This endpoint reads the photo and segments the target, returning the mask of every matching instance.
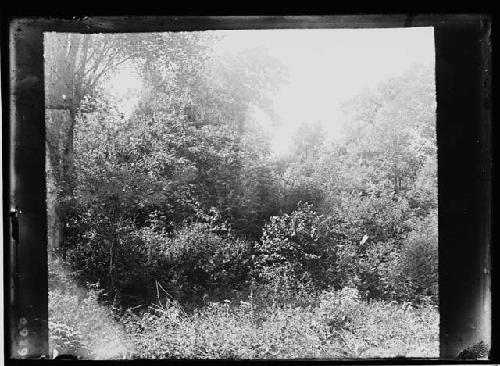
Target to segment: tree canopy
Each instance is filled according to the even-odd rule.
[[[126,306],[153,300],[157,282],[187,302],[207,296],[223,297],[258,288],[286,289],[305,288],[312,291],[349,286],[358,288],[365,297],[417,301],[430,297],[436,302],[437,260],[437,231],[435,225],[437,194],[434,79],[431,68],[417,64],[403,75],[387,80],[343,103],[345,119],[342,138],[330,142],[321,125],[306,121],[298,130],[289,153],[281,157],[271,154],[270,137],[252,116],[252,108],[259,108],[275,119],[271,95],[288,80],[286,70],[262,48],[231,55],[215,55],[213,46],[218,36],[209,32],[183,32],[175,33],[113,36],[53,34],[47,35],[47,113],[49,166],[57,193],[57,214],[68,259],[83,281],[100,282],[111,298]],[[123,116],[100,85],[115,67],[127,61],[134,65],[144,84],[138,103],[131,116]],[[67,116],[53,112],[60,107],[69,111]]]

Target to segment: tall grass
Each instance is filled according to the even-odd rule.
[[[175,300],[167,300],[152,306],[141,314],[135,314],[130,310],[119,316],[111,307],[99,304],[99,290],[96,286],[84,289],[76,285],[60,265],[51,263],[51,281],[49,285],[49,314],[50,346],[52,354],[70,353],[86,359],[142,358],[253,359],[358,358],[394,357],[438,357],[439,347],[439,315],[436,306],[411,307],[405,304],[389,303],[381,301],[362,301],[355,289],[346,288],[340,291],[326,291],[318,296],[311,296],[305,301],[269,301],[267,297],[251,296],[245,301],[208,302],[202,307],[188,313]]]
[[[111,307],[99,304],[98,298],[101,292],[96,285],[85,288],[78,285],[66,271],[60,262],[52,261],[49,265],[49,292],[48,296],[49,312],[49,353],[54,357],[61,354],[70,354],[85,359],[117,359],[125,357],[131,353],[133,343],[117,320]]]
[[[229,302],[211,303],[191,314],[184,313],[177,304],[171,302],[154,308],[140,318],[123,318],[127,333],[134,338],[135,358],[215,358],[234,359],[337,358],[400,357],[438,357],[439,344],[438,340],[439,318],[437,309],[433,307],[414,308],[379,301],[363,302],[351,288],[340,291],[325,292],[319,297],[316,305],[302,306],[279,305],[257,306],[252,301],[233,304]]]

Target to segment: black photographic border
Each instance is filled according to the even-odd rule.
[[[436,64],[438,162],[440,326],[440,359],[399,359],[307,360],[306,363],[351,364],[381,364],[488,363],[497,358],[493,347],[488,361],[466,361],[457,359],[460,352],[481,341],[493,345],[491,313],[492,173],[493,165],[491,71],[491,16],[482,14],[396,15],[363,15],[299,16],[105,16],[66,18],[36,17],[11,18],[2,28],[2,46],[8,48],[7,56],[2,57],[2,95],[3,117],[10,123],[3,123],[4,237],[5,358],[15,357],[19,341],[26,341],[33,359],[47,354],[47,273],[47,241],[45,189],[45,135],[43,33],[47,31],[93,33],[214,30],[218,29],[325,28],[368,28],[432,26],[435,32]],[[294,360],[269,361],[265,363],[298,363]],[[218,361],[213,362],[245,363],[250,361]],[[15,363],[33,362],[29,360],[10,360]],[[184,363],[188,361],[164,360],[170,363]],[[27,328],[27,335],[22,337],[20,330]]]

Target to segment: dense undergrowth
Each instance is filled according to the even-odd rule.
[[[102,305],[98,301],[100,291],[95,285],[86,290],[75,285],[57,262],[51,265],[51,285],[49,293],[50,319],[50,346],[53,354],[70,353],[86,359],[157,358],[221,358],[225,359],[322,358],[430,357],[437,357],[439,348],[438,336],[439,316],[436,305],[423,305],[417,308],[410,305],[377,301],[362,301],[357,290],[350,288],[334,291],[324,291],[316,297],[301,291],[287,302],[281,301],[269,302],[257,292],[243,301],[208,302],[203,306],[188,312],[177,302],[165,296],[156,303],[140,311],[129,309],[125,311]]]
[[[127,332],[135,337],[136,356],[148,358],[234,358],[241,359],[268,358],[343,358],[404,356],[409,357],[436,357],[438,353],[437,331],[438,327],[437,310],[429,307],[413,309],[378,301],[366,302],[357,299],[355,290],[346,288],[340,291],[324,292],[311,305],[304,307],[299,306],[272,304],[256,308],[252,302],[233,304],[226,302],[210,304],[190,315],[185,314],[174,305],[158,307],[137,321],[125,322]]]

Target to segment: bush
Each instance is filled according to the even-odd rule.
[[[436,304],[438,300],[438,232],[437,211],[431,211],[431,214],[424,219],[418,220],[414,223],[414,230],[408,235],[398,256],[394,261],[394,270],[391,278],[395,293],[398,298],[408,301],[413,301],[418,303],[429,302]]]
[[[305,306],[313,302],[316,291],[310,277],[305,273],[300,276],[297,275],[290,264],[281,264],[277,265],[273,265],[260,268],[258,275],[258,282],[254,281],[251,286],[254,303],[260,308],[264,308],[271,304],[279,306]]]
[[[406,199],[388,194],[359,196],[343,194],[334,213],[343,220],[337,230],[342,232],[346,238],[337,252],[336,272],[338,280],[335,287],[349,286],[357,288],[365,299],[373,299],[407,301],[419,303],[423,301],[437,303],[437,220],[437,212],[432,210],[428,217],[420,217],[411,210]]]
[[[252,266],[252,244],[246,241],[229,236],[221,237],[212,232],[208,224],[194,223],[175,232],[173,237],[166,241],[164,249],[164,263],[165,273],[164,278],[167,283],[167,289],[175,298],[185,302],[200,303],[203,297],[227,298],[248,286],[249,272]]]
[[[370,242],[386,242],[391,239],[396,240],[404,237],[411,229],[409,221],[412,217],[412,213],[407,200],[403,197],[387,193],[382,192],[377,194],[358,195],[345,193],[340,195],[338,207],[336,208],[337,214],[347,225],[351,237],[359,242],[365,234],[370,238]]]
[[[97,225],[80,237],[80,243],[69,250],[67,256],[73,270],[78,274],[77,278],[81,284],[99,282],[106,294],[106,300],[119,303],[123,308],[155,302],[158,297],[159,284],[171,295],[183,302],[201,303],[204,296],[217,297],[228,297],[248,287],[248,278],[252,263],[253,243],[227,235],[223,237],[214,233],[210,224],[194,223],[179,229],[168,235],[154,226],[138,228],[131,222],[117,222],[112,225],[106,222],[101,225]]]
[[[133,223],[117,221],[119,222],[112,224],[106,222],[101,225],[95,225],[94,229],[87,231],[80,239],[80,243],[72,247],[67,254],[67,259],[74,271],[78,274],[77,278],[81,284],[98,282],[105,292],[109,301],[119,301],[124,307],[133,306],[154,300],[156,294],[155,289],[155,282],[161,278],[162,274],[159,270],[162,248],[166,239],[166,235],[157,233],[151,228],[137,229]]]
[[[395,261],[398,257],[400,242],[395,240],[389,240],[385,242],[378,242],[367,245],[364,255],[360,256],[357,265],[358,280],[357,287],[366,299],[394,300],[393,284],[386,279],[393,274]]]
[[[358,288],[365,298],[388,300],[394,300],[419,304],[425,303],[436,304],[438,300],[438,245],[437,214],[434,210],[428,217],[408,220],[409,233],[399,240],[388,240],[384,242],[368,242],[363,245],[349,244],[339,252],[339,267],[342,272],[342,277],[349,279],[344,285],[349,285]]]
[[[273,284],[277,281],[281,281],[286,272],[289,284],[299,283],[304,284],[309,284],[314,288],[324,288],[330,285],[332,280],[327,274],[330,269],[335,266],[337,244],[341,243],[343,239],[342,235],[335,231],[330,218],[320,215],[313,210],[311,205],[307,203],[299,203],[297,210],[291,213],[271,218],[270,222],[264,227],[261,241],[257,249],[256,268],[255,275],[260,282]]]

